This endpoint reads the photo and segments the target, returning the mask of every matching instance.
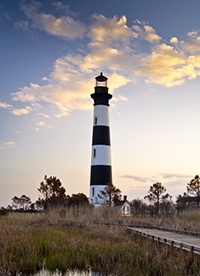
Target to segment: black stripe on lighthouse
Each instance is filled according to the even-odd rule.
[[[110,130],[109,126],[94,126],[93,129],[93,138],[92,145],[109,145],[110,147]]]
[[[91,181],[90,179],[91,185],[106,185],[108,183],[112,183],[112,168],[111,166],[103,165],[96,165],[91,167]]]

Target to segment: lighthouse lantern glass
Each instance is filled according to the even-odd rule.
[[[103,81],[100,81],[96,80],[96,86],[107,87],[107,80]]]

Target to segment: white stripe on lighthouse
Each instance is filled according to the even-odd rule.
[[[111,166],[111,147],[106,145],[93,145],[92,148],[91,165],[91,166],[96,165],[106,165]]]
[[[96,199],[97,199],[99,204],[103,202],[102,201],[99,197],[98,199],[98,193],[99,195],[101,190],[102,191],[105,187],[105,185],[92,185],[94,186],[90,186],[90,201],[94,203],[95,203]]]
[[[93,126],[98,125],[102,125],[109,126],[109,106],[103,105],[95,105],[94,108],[94,117]]]

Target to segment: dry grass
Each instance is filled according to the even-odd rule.
[[[7,223],[12,222],[12,223],[16,222],[16,224],[20,222],[23,224],[35,226],[59,226],[59,227],[75,223],[90,224],[110,224],[122,226],[129,225],[136,226],[157,227],[161,227],[182,230],[192,231],[196,232],[200,232],[200,209],[190,209],[183,212],[177,215],[155,217],[147,216],[122,216],[119,212],[117,208],[108,208],[102,207],[97,209],[86,206],[77,208],[77,207],[66,209],[62,208],[58,208],[52,209],[47,213],[26,214],[14,213],[9,214],[6,219]]]
[[[132,224],[130,225],[159,226],[198,231],[200,214],[199,210],[182,213],[178,216],[174,216],[166,218],[155,218],[147,217],[145,218],[123,217],[114,209],[109,210],[104,208],[98,210],[89,208],[80,209],[74,208],[68,210],[58,209],[54,209],[46,214],[22,214],[12,213],[4,217],[0,217],[0,262],[0,273],[6,276],[8,272],[14,275],[20,272],[24,275],[36,272],[44,267],[50,271],[54,271],[57,269],[64,273],[68,269],[75,269],[86,270],[92,267],[93,270],[102,272],[106,275],[118,275],[122,276],[135,275],[200,275],[200,261],[198,256],[193,256],[187,253],[175,251],[171,252],[168,248],[163,246],[159,247],[152,242],[140,239],[128,232],[125,227],[111,226],[104,226],[99,223],[108,223],[120,225]],[[83,224],[75,224],[76,221],[83,222]],[[100,225],[92,225],[93,221]]]
[[[146,216],[144,217],[122,216],[119,212],[117,208],[109,208],[101,207],[97,209],[86,206],[81,207],[83,208],[78,208],[76,207],[67,209],[61,208],[53,208],[46,213],[29,213],[25,214],[21,213],[10,213],[6,219],[7,223],[12,222],[12,223],[20,221],[23,224],[38,226],[45,225],[53,225],[62,226],[75,223],[94,224],[110,224],[122,226],[128,225],[143,226],[157,227],[161,225],[164,226],[168,226],[172,225],[173,218],[163,218]]]
[[[185,230],[189,231],[200,232],[200,209],[188,209],[190,210],[186,210],[178,215],[177,217],[175,226],[179,229],[179,228]]]

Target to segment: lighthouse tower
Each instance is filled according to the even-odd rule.
[[[108,93],[107,78],[102,73],[96,77],[96,85],[94,89],[95,90],[91,97],[94,101],[93,131],[92,146],[91,168],[90,189],[90,198],[89,196],[90,203],[97,205],[101,204],[101,200],[98,197],[99,192],[104,189],[107,183],[112,183],[112,178],[111,155],[110,138],[109,115],[109,101],[112,97],[112,95]]]

